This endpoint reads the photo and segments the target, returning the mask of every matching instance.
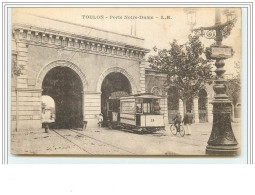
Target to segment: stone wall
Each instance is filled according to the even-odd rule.
[[[101,74],[108,70],[112,68],[112,71],[119,71],[118,67],[119,68],[124,70],[128,75],[132,75],[133,80],[134,84],[138,91],[140,90],[140,70],[139,61],[130,60],[126,59],[95,54],[90,54],[82,52],[76,51],[59,50],[55,48],[50,48],[31,45],[29,48],[29,60],[28,64],[29,68],[28,73],[29,87],[34,87],[38,84],[35,82],[43,82],[41,81],[37,81],[38,73],[45,67],[55,62],[62,61],[62,63],[74,64],[85,76],[87,84],[86,89],[88,91],[95,91],[99,92],[97,86],[98,80]],[[116,70],[113,69],[116,68]]]
[[[41,129],[41,104],[42,84],[44,77],[52,68],[60,66],[69,67],[78,74],[82,82],[83,104],[83,116],[84,120],[88,121],[88,127],[95,127],[97,124],[97,116],[101,111],[101,85],[105,77],[112,72],[118,72],[127,77],[131,85],[133,94],[145,91],[144,56],[148,50],[139,47],[129,46],[122,43],[115,43],[105,40],[104,42],[96,40],[80,37],[74,37],[74,35],[49,30],[46,32],[39,28],[35,27],[29,27],[15,24],[13,27],[13,51],[17,56],[17,65],[21,70],[21,74],[11,80],[16,84],[12,91],[12,130],[21,131]]]
[[[41,127],[41,90],[18,89],[16,92],[12,90],[12,105],[11,110],[12,108],[11,116],[12,114],[12,119],[14,122],[12,125],[12,130],[15,131],[24,131],[38,129],[38,127]]]

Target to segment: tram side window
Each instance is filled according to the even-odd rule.
[[[149,103],[143,103],[143,109],[144,113],[150,113],[151,111],[151,104]]]
[[[135,102],[122,102],[121,105],[121,113],[131,114],[135,113]]]

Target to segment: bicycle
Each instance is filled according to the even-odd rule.
[[[183,137],[185,135],[185,131],[183,126],[184,125],[180,124],[180,130],[178,131],[177,130],[174,124],[171,124],[170,128],[170,132],[171,131],[173,135],[177,135],[178,132],[179,132],[179,134]]]

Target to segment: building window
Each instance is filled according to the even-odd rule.
[[[151,93],[153,93],[155,95],[161,96],[162,94],[162,90],[158,87],[156,86],[151,89]]]

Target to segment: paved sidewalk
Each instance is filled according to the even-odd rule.
[[[197,124],[192,124],[191,129],[192,127],[192,131],[191,135],[186,135],[183,137],[171,135],[169,128],[169,124],[167,128],[168,130],[167,135],[173,139],[176,143],[175,151],[179,153],[179,154],[190,155],[192,154],[197,155],[205,155],[205,149],[207,145],[207,142],[210,136],[212,128],[212,123],[201,123]],[[232,123],[232,128],[238,143],[241,143],[241,128],[240,123]],[[179,148],[176,147],[181,147]]]
[[[171,133],[169,129],[169,125],[167,126],[165,131],[161,131],[154,134],[137,134],[119,130],[111,130],[106,128],[88,129],[84,131],[70,130],[63,129],[59,130],[50,131],[50,133],[44,133],[42,128],[42,132],[31,132],[21,133],[23,132],[12,133],[11,144],[12,153],[17,154],[53,154],[62,155],[66,154],[73,155],[146,155],[205,155],[205,149],[211,132],[212,124],[208,123],[192,124],[192,135],[181,137],[178,133],[176,136]],[[232,126],[233,130],[238,141],[240,143],[241,136],[240,123],[233,123]]]

